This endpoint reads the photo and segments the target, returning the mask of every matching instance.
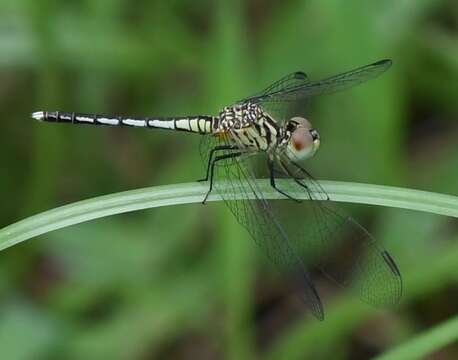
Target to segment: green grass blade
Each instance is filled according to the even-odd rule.
[[[458,340],[458,316],[456,316],[439,325],[430,329],[393,349],[384,353],[380,356],[374,359],[381,360],[410,359],[419,359],[424,358],[429,354],[453,342]]]
[[[0,250],[4,249],[36,236],[71,225],[111,215],[150,208],[182,204],[197,203],[201,202],[208,188],[208,183],[184,183],[179,184],[151,187],[123,192],[97,197],[56,208],[22,220],[0,230]],[[458,217],[458,197],[454,196],[409,189],[367,184],[338,182],[332,181],[321,181],[320,183],[332,201],[346,202],[395,207],[427,212],[447,216]],[[257,180],[267,199],[282,199],[281,195],[270,187],[268,179]],[[308,198],[305,191],[292,195],[298,198],[304,199]],[[217,201],[221,200],[217,194],[212,194],[207,201]],[[243,195],[243,190],[234,197],[237,198]]]

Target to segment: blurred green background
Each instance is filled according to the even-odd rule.
[[[138,129],[62,126],[34,122],[28,117],[31,111],[52,110],[159,116],[216,113],[220,107],[257,91],[291,71],[304,70],[313,80],[384,58],[393,58],[393,68],[378,79],[348,92],[313,100],[309,117],[322,136],[322,148],[308,164],[316,178],[402,186],[458,195],[458,8],[454,0],[326,1],[140,1],[114,0],[110,1],[0,0],[0,226],[4,226],[35,213],[78,200],[139,187],[193,181],[203,176],[198,152],[199,136]],[[345,207],[381,241],[395,257],[404,276],[405,292],[401,305],[394,309],[376,310],[348,297],[343,290],[328,283],[318,284],[325,304],[326,320],[319,323],[306,311],[270,268],[249,237],[221,203],[169,207],[111,217],[54,232],[0,252],[0,358],[5,359],[306,359],[311,358],[368,359],[458,314],[458,225],[449,218],[402,210],[360,206]],[[458,359],[458,347],[451,345],[435,353],[432,358]]]

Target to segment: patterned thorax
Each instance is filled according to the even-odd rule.
[[[247,102],[223,108],[214,124],[214,132],[228,134],[231,139],[238,145],[249,149],[256,150],[267,151],[275,147],[280,139],[282,133],[281,129],[272,117],[261,109],[257,104]]]
[[[241,104],[236,104],[232,106],[227,106],[222,109],[219,114],[219,122],[215,126],[217,131],[226,131],[236,129],[241,129],[249,126],[258,119],[258,117],[262,115],[262,111],[256,104],[248,103],[243,103]]]

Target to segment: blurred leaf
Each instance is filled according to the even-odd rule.
[[[440,324],[412,338],[406,342],[393,349],[373,359],[380,360],[412,359],[423,358],[435,351],[449,344],[458,340],[458,316],[455,316]]]
[[[142,289],[136,296],[131,298],[111,317],[100,324],[95,324],[90,327],[85,326],[80,328],[74,336],[68,340],[71,352],[77,358],[111,358],[122,359],[139,358],[158,351],[161,345],[166,344],[168,340],[191,328],[200,329],[205,325],[203,320],[209,309],[207,305],[213,299],[212,284],[214,279],[211,271],[210,262],[205,261],[197,268],[191,269],[187,273],[170,281],[170,279],[158,284],[151,284],[151,289]]]
[[[53,319],[40,312],[37,308],[16,298],[13,303],[2,303],[0,314],[0,340],[2,357],[7,359],[24,360],[28,359],[32,360],[45,356],[51,345],[54,345],[61,340],[61,329]]]

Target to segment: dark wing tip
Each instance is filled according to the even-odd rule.
[[[398,283],[398,289],[396,293],[396,295],[392,300],[392,304],[395,305],[399,303],[402,296],[403,288],[403,283],[401,274],[399,269],[394,260],[389,253],[385,250],[381,251],[381,255],[391,271],[394,277],[397,279]]]
[[[372,64],[372,65],[377,66],[383,65],[384,67],[389,68],[392,64],[392,60],[390,59],[383,59],[381,60],[380,60]]]
[[[299,71],[294,73],[294,78],[300,80],[307,79],[307,76],[304,72],[300,71]]]
[[[302,300],[308,307],[308,308],[312,313],[318,320],[323,321],[325,316],[324,317],[324,312],[323,305],[317,290],[314,284],[305,271],[297,275],[299,276],[299,280],[302,284],[303,288],[299,295]]]
[[[381,254],[386,263],[389,267],[392,272],[395,276],[401,277],[400,271],[395,262],[388,252],[385,250],[383,250]]]

